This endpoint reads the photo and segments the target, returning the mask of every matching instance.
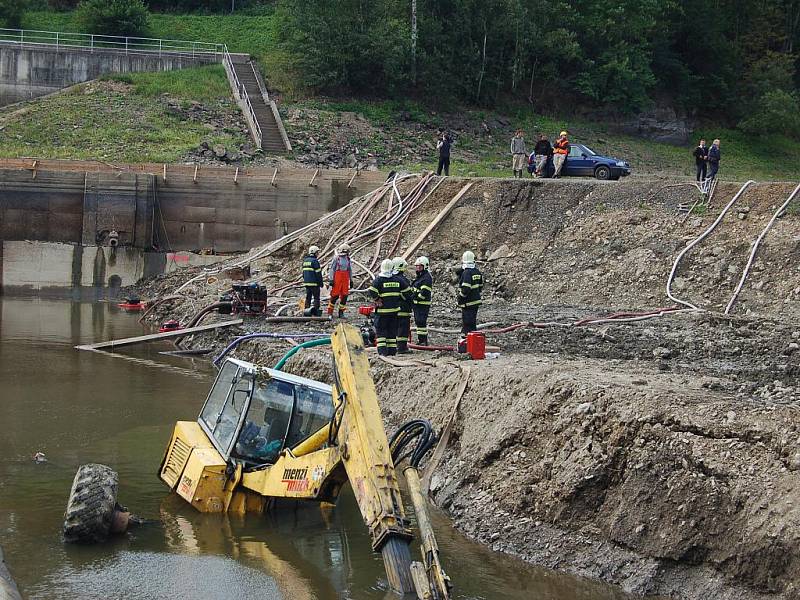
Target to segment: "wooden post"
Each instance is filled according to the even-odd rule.
[[[197,182],[197,178],[199,167],[200,166],[196,164],[195,167],[193,179],[194,184],[195,183]]]
[[[270,184],[271,186],[276,187],[277,187],[276,182],[275,182],[278,171],[278,170],[279,169],[275,168]]]
[[[32,165],[32,179],[35,179],[37,175],[37,166],[38,160],[34,160],[34,161]]]
[[[316,178],[319,173],[319,169],[316,169],[316,170],[311,180],[308,185],[312,187],[315,186],[314,182]]]
[[[353,174],[348,183],[347,188],[353,187],[352,186],[352,184],[355,178],[355,177],[359,175],[359,169],[356,167],[354,174]]]
[[[236,169],[234,179],[234,184],[238,184],[239,167],[236,167]]]
[[[165,164],[163,164],[163,181],[166,182],[167,176],[166,178],[167,172],[167,165]]]

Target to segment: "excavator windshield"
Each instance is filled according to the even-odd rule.
[[[223,364],[198,421],[226,460],[233,458],[250,465],[272,464],[284,448],[292,448],[326,425],[333,416],[333,408],[330,386],[318,382],[271,369],[257,369],[254,365],[230,358]]]

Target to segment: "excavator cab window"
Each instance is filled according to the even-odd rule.
[[[242,414],[247,405],[254,379],[252,373],[233,362],[226,362],[219,373],[201,413],[199,420],[200,425],[204,428],[217,448],[225,457],[229,456],[232,444],[240,423]]]
[[[249,463],[262,464],[274,462],[283,448],[291,418],[294,404],[294,386],[290,383],[272,379],[265,382],[258,382],[254,390],[246,417],[235,447],[235,455]]]
[[[333,415],[333,405],[330,393],[301,385],[296,387],[296,407],[287,439],[286,446],[292,448],[326,425],[331,419]]]

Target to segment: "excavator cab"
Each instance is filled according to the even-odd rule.
[[[223,364],[198,418],[198,423],[223,459],[230,464],[242,464],[246,469],[273,464],[284,449],[292,449],[330,422],[334,410],[330,387],[319,382],[270,369],[258,368],[251,364],[234,359],[227,359]]]

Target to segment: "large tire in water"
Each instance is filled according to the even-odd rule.
[[[99,464],[87,464],[79,467],[73,482],[66,508],[63,529],[64,541],[68,543],[97,543],[106,540],[109,535],[115,510],[118,487],[118,474],[107,466]]]

